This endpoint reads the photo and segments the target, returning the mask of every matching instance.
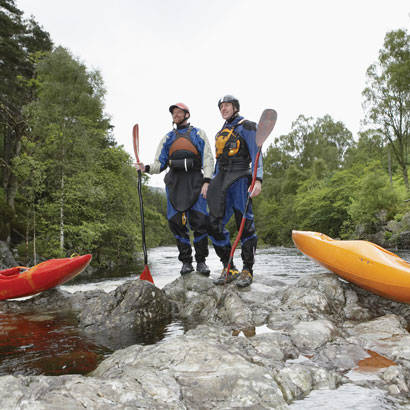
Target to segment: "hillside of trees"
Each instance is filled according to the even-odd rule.
[[[290,133],[277,138],[264,155],[264,178],[262,199],[255,201],[259,237],[267,244],[281,245],[290,243],[291,229],[320,231],[330,236],[345,239],[369,239],[388,247],[409,247],[410,241],[401,242],[402,234],[410,231],[408,166],[409,156],[408,150],[410,118],[410,37],[406,31],[398,30],[387,33],[377,61],[367,69],[367,80],[363,92],[363,119],[367,129],[354,138],[343,123],[332,118],[328,115],[315,119],[301,115],[294,121]]]
[[[18,252],[19,263],[31,264],[43,259],[68,256],[74,253],[93,253],[93,265],[103,268],[133,265],[141,248],[141,241],[137,189],[137,175],[129,155],[115,143],[110,119],[104,112],[104,87],[100,73],[90,70],[63,47],[54,47],[49,35],[32,19],[25,21],[12,0],[0,0],[0,78],[0,153],[1,157],[0,220],[0,239]],[[170,241],[165,214],[165,197],[144,187],[144,197],[146,204],[147,246],[157,246]]]
[[[48,258],[68,256],[74,253],[93,253],[93,266],[102,270],[134,265],[140,256],[141,242],[137,189],[137,174],[132,164],[133,160],[115,140],[110,118],[104,111],[104,85],[100,73],[89,69],[65,48],[54,46],[49,34],[33,19],[25,19],[13,0],[0,0],[0,179],[0,240],[9,244],[20,264],[32,264]],[[325,114],[320,118],[307,118],[302,114],[295,120],[289,133],[278,137],[264,154],[264,178],[262,194],[254,202],[258,233],[262,243],[269,245],[290,245],[292,229],[320,231],[333,237],[348,238],[365,238],[393,246],[399,246],[398,238],[402,232],[410,231],[408,164],[410,93],[410,41],[408,32],[401,29],[387,33],[377,60],[367,71],[367,84],[363,85],[363,118],[366,122],[366,130],[354,137],[342,122]],[[151,190],[144,184],[146,234],[149,247],[173,243],[166,221],[166,200],[163,194]]]

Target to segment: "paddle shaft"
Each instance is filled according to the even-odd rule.
[[[145,234],[144,208],[143,206],[142,183],[142,174],[141,170],[138,170],[138,192],[140,208],[141,225],[142,237],[142,242],[144,258],[144,265],[148,268],[147,264],[148,262]],[[133,127],[133,141],[134,151],[137,162],[139,162],[139,127],[136,123]],[[148,276],[151,276],[150,272]],[[149,273],[149,269],[148,270]]]
[[[242,235],[246,219],[246,215],[249,205],[251,198],[250,194],[253,191],[256,180],[257,170],[259,159],[261,152],[262,147],[260,146],[257,153],[255,160],[254,168],[253,172],[252,181],[247,195],[247,199],[245,207],[240,226],[237,236],[232,246],[228,262],[225,278],[225,281],[228,273],[233,259],[234,253]]]
[[[258,149],[255,159],[253,171],[251,184],[247,194],[247,199],[241,222],[239,230],[236,238],[232,246],[225,274],[225,283],[231,266],[235,250],[241,238],[243,232],[246,219],[246,215],[249,205],[251,198],[251,194],[254,188],[256,180],[258,166],[259,160],[261,154],[262,146],[265,141],[273,129],[276,123],[277,118],[277,114],[275,110],[269,109],[265,109],[262,114],[258,124],[258,128],[256,134],[255,139]]]
[[[142,185],[142,175],[141,170],[138,170],[138,192],[140,208],[141,225],[142,237],[142,243],[144,258],[144,265],[147,265],[148,262],[146,245],[145,232],[144,211],[143,206]]]

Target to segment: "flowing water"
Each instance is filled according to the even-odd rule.
[[[77,329],[75,317],[55,312],[47,312],[43,314],[0,314],[0,375],[11,374],[39,374],[50,375],[73,374],[85,374],[93,370],[104,357],[111,353],[109,349],[91,340]],[[293,248],[274,247],[258,250],[255,265],[255,281],[270,285],[280,284],[291,285],[304,276],[327,271]],[[304,400],[291,404],[291,409],[375,409],[392,408],[390,403],[386,404],[383,392],[376,389],[368,389],[351,384],[346,384],[335,391],[324,390],[314,391]],[[160,247],[148,250],[149,267],[157,287],[161,288],[179,277],[180,264],[177,259],[177,247]],[[185,332],[189,327],[186,323],[172,322],[135,336],[134,344],[149,344],[160,343]],[[63,284],[62,289],[71,292],[99,289],[109,292],[129,280],[135,278],[134,274],[128,276],[85,283]],[[222,266],[211,248],[207,261],[213,276],[219,275]],[[359,378],[370,379],[375,376],[373,371],[363,372],[352,371],[349,376],[353,380]],[[271,331],[265,326],[260,326],[253,335]],[[410,252],[401,252],[399,256],[410,261]],[[238,250],[235,262],[238,268],[242,267]],[[238,334],[243,337],[250,335]]]

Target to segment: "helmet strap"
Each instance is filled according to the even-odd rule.
[[[188,122],[187,122],[190,117],[190,113],[186,111],[184,111],[185,115],[184,114],[184,119],[178,123],[174,123],[176,122],[172,121],[173,126],[174,124],[178,127],[177,128],[182,126],[183,125],[185,127]],[[185,122],[186,124],[184,124]]]
[[[172,124],[176,126],[174,128],[178,129],[180,128],[184,128],[188,126],[189,126],[188,119],[190,117],[186,118],[180,122],[178,123],[173,122]]]
[[[232,121],[239,115],[239,111],[237,109],[230,118],[225,121],[228,123]]]

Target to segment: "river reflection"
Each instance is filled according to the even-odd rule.
[[[72,374],[86,374],[95,368],[98,364],[110,351],[106,348],[99,346],[88,339],[77,330],[75,317],[57,312],[51,312],[43,314],[0,314],[0,375],[11,374],[22,374],[26,375],[39,374],[51,375]]]

